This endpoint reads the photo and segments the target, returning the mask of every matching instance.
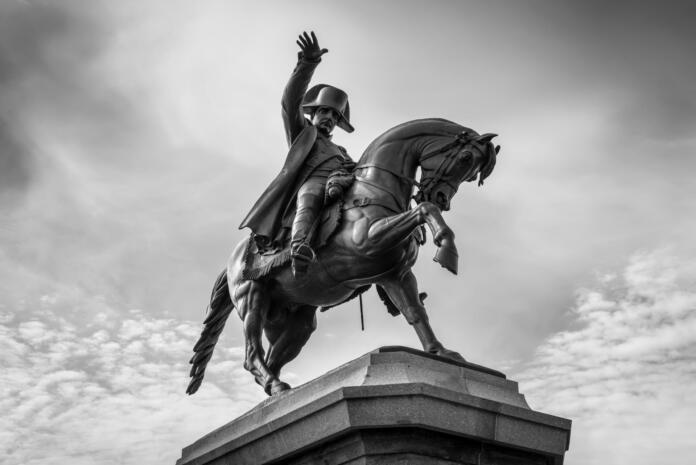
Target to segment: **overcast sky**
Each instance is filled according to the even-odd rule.
[[[185,396],[190,352],[198,334],[212,284],[235,244],[248,233],[236,228],[258,195],[281,167],[286,152],[279,97],[296,60],[296,36],[305,29],[316,31],[321,46],[329,49],[313,80],[341,86],[350,96],[354,134],[337,132],[334,139],[357,158],[373,138],[400,122],[423,117],[445,117],[481,132],[495,132],[502,147],[497,168],[484,187],[462,186],[445,218],[457,234],[461,273],[453,277],[432,261],[434,246],[423,246],[416,270],[434,329],[443,342],[473,362],[499,369],[518,381],[533,408],[574,420],[568,464],[691,464],[696,460],[694,384],[696,380],[696,75],[696,8],[692,2],[500,1],[353,1],[293,2],[0,0],[0,412],[0,464],[172,464],[184,446],[249,409],[265,397],[241,366],[241,322],[231,316],[199,393]],[[418,346],[418,338],[403,318],[391,318],[371,290],[366,299],[366,330],[361,333],[357,301],[320,314],[319,327],[299,358],[287,367],[287,382],[300,384],[381,345]]]

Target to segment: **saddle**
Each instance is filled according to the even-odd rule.
[[[274,271],[289,263],[291,259],[289,234],[286,234],[282,247],[272,252],[260,253],[253,235],[248,242],[244,257],[244,268],[242,272],[243,279],[254,280],[273,275]],[[313,249],[317,251],[324,247],[342,223],[343,202],[341,198],[330,204],[324,206],[313,229],[311,244]]]

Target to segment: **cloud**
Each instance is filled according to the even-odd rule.
[[[81,321],[81,325],[56,313],[44,311],[23,322],[5,312],[0,312],[0,350],[3,355],[0,376],[0,412],[0,462],[10,464],[102,464],[125,463],[172,464],[179,456],[180,450],[204,434],[236,417],[263,399],[264,395],[242,367],[243,350],[219,343],[206,380],[198,394],[188,397],[184,392],[187,381],[191,349],[200,331],[200,324],[145,316],[142,312],[132,311],[125,317],[117,319],[101,316]]]
[[[55,279],[122,304],[157,312],[171,309],[187,319],[190,309],[200,309],[216,272],[222,267],[237,232],[238,210],[236,200],[254,180],[232,162],[228,154],[250,160],[249,148],[235,149],[227,142],[235,138],[227,109],[250,111],[226,94],[228,102],[222,106],[221,93],[200,82],[213,75],[220,90],[239,87],[229,83],[239,74],[237,65],[225,67],[225,77],[210,69],[220,64],[219,47],[210,47],[210,29],[193,17],[216,18],[219,31],[230,30],[222,15],[215,15],[216,8],[173,8],[161,1],[146,7],[136,2],[93,2],[86,8],[82,2],[70,0],[58,3],[38,0],[0,2],[0,244],[0,287],[4,303],[13,306],[31,292],[43,292],[37,284],[52,286]],[[268,140],[250,130],[237,131],[259,142]],[[216,131],[199,136],[198,129],[210,127],[214,119]],[[206,70],[193,60],[205,51]],[[183,276],[194,287],[171,285]],[[230,185],[238,186],[240,192],[229,196]],[[282,148],[282,130],[277,137]],[[179,102],[191,102],[181,109]],[[232,41],[220,38],[218,44]]]
[[[535,409],[573,419],[573,430],[568,461],[577,464],[617,464],[691,463],[695,456],[690,432],[696,431],[696,405],[692,400],[696,369],[696,267],[692,262],[680,259],[664,249],[634,255],[621,274],[601,275],[597,288],[580,290],[572,311],[578,328],[560,332],[547,339],[539,348],[534,359],[516,378],[521,381],[521,389]]]
[[[34,162],[31,156],[25,148],[23,143],[18,140],[18,135],[11,129],[0,115],[0,188],[0,203],[12,192],[24,190],[30,182]]]
[[[60,112],[60,120],[64,123],[85,109],[85,103],[95,99],[95,95],[88,91],[95,86],[84,85],[91,63],[103,44],[94,22],[84,9],[76,8],[74,3],[66,2],[60,5],[41,2],[16,2],[0,3],[0,194],[16,193],[27,189],[40,167],[40,145],[36,145],[34,124],[45,118],[55,118]]]

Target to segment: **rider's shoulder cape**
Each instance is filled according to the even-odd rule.
[[[270,241],[274,239],[283,225],[287,210],[293,210],[287,206],[293,201],[301,182],[298,178],[305,161],[313,146],[317,136],[317,129],[309,123],[298,135],[292,143],[283,166],[280,172],[261,195],[240,225],[240,229],[247,227],[251,229],[254,234],[266,237]]]

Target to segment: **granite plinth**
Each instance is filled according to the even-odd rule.
[[[473,364],[455,362],[404,347],[384,347],[371,352],[303,385],[268,399],[240,417],[210,433],[184,449],[176,465],[269,464],[316,465],[361,464],[394,464],[561,465],[569,443],[571,421],[531,410],[514,382],[501,373]]]

